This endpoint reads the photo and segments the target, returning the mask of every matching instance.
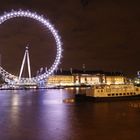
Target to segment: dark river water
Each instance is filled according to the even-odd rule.
[[[92,102],[84,102],[78,103],[74,102],[68,103],[63,100],[69,98],[73,98],[76,90],[68,89],[50,89],[46,90],[18,90],[0,91],[0,140],[140,140],[140,100],[130,101],[102,102],[98,103]]]

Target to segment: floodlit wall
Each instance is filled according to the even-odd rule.
[[[61,86],[61,85],[64,86],[69,86],[74,85],[74,76],[70,75],[65,75],[67,76],[63,75],[52,75],[54,76],[50,76],[48,80],[48,83],[46,84]]]
[[[100,77],[99,76],[91,75],[81,75],[80,78],[79,82],[80,80],[80,84],[93,85],[100,84]]]
[[[49,77],[48,82],[47,84],[61,86],[66,86],[81,85],[93,85],[106,84],[110,85],[111,84],[124,84],[125,82],[125,78],[122,76],[113,76],[97,75],[81,74],[82,75],[78,74],[80,75],[53,75]]]
[[[124,84],[125,83],[125,79],[124,76],[106,76],[106,84]]]

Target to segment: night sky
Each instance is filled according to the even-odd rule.
[[[33,12],[37,11],[36,12],[41,15],[41,14],[48,18],[58,31],[62,38],[64,52],[63,53],[63,57],[61,63],[59,67],[66,69],[72,68],[77,69],[81,69],[84,63],[87,69],[93,70],[116,71],[121,71],[130,76],[134,76],[139,69],[140,71],[140,62],[139,64],[140,56],[140,1],[133,0],[10,0],[2,0],[0,6],[0,12],[1,16],[5,11],[11,11],[11,9],[29,9]],[[30,58],[33,75],[41,67],[50,67],[55,57],[56,52],[54,40],[50,32],[46,29],[39,23],[31,19],[23,18],[17,18],[6,21],[4,24],[0,25],[0,52],[2,56],[2,66],[9,72],[13,74],[18,74],[24,53],[25,47],[29,42]]]

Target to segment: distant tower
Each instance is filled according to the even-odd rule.
[[[46,66],[45,68],[45,72],[48,72],[48,68]]]
[[[23,70],[25,63],[26,59],[27,59],[28,73],[30,79],[31,77],[31,71],[30,62],[29,53],[28,46],[27,44],[25,51],[22,63],[20,70],[19,79],[20,81],[23,71]]]
[[[2,55],[0,53],[0,66],[2,66]]]
[[[60,70],[61,74],[63,71],[63,69],[61,67]]]
[[[86,68],[85,65],[85,64],[82,65],[83,71],[84,73]]]
[[[40,74],[44,73],[43,72],[43,67],[41,67],[40,70]]]
[[[137,75],[139,79],[140,77],[140,71],[137,71]]]
[[[70,69],[70,73],[72,74],[73,73],[73,69],[71,67]]]

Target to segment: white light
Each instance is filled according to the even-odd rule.
[[[55,60],[53,64],[49,70],[48,68],[48,72],[45,72],[45,73],[41,75],[36,77],[32,77],[30,80],[26,78],[27,80],[32,81],[40,81],[42,79],[48,78],[54,71],[57,67],[60,62],[61,57],[62,55],[62,51],[63,51],[61,47],[62,45],[60,37],[54,27],[49,21],[49,20],[44,18],[44,17],[39,15],[35,13],[30,12],[29,10],[25,11],[20,9],[21,10],[14,11],[13,9],[12,11],[8,13],[4,13],[4,15],[2,16],[0,16],[0,23],[2,23],[7,20],[11,18],[18,17],[26,17],[34,19],[38,21],[44,25],[44,26],[50,30],[53,35],[55,39],[57,51]],[[0,66],[1,71],[5,71],[2,73],[4,77],[6,76],[5,74],[6,72],[9,76],[11,74],[7,72],[1,67]],[[14,79],[17,79],[17,76],[12,75],[15,77]],[[25,78],[20,79],[23,80],[25,80]],[[14,80],[16,81],[18,80]],[[11,80],[10,81],[11,83]]]

